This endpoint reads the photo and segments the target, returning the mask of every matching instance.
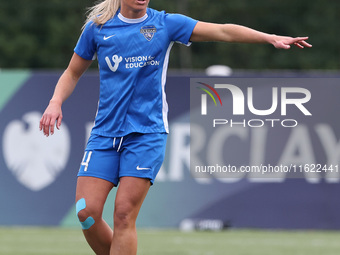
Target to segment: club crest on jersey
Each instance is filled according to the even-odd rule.
[[[149,41],[151,41],[154,36],[154,35],[157,31],[156,27],[152,25],[150,26],[145,26],[141,28],[140,33],[144,35],[145,38]]]

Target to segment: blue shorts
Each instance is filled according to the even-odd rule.
[[[154,133],[150,134],[132,133],[123,137],[115,138],[101,136],[94,134],[90,136],[78,174],[78,176],[84,176],[100,178],[111,182],[116,186],[117,186],[121,177],[126,176],[150,179],[152,185],[164,159],[167,136],[167,133]]]

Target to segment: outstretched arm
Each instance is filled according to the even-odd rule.
[[[54,132],[54,125],[56,124],[57,129],[59,129],[61,124],[62,118],[62,112],[61,108],[62,104],[72,93],[78,81],[81,76],[91,64],[93,60],[86,60],[74,53],[68,67],[65,71],[61,76],[55,88],[53,96],[40,121],[40,128],[46,136],[52,135]]]
[[[248,43],[267,43],[272,44],[275,48],[282,49],[289,49],[291,45],[295,45],[300,48],[309,47],[313,46],[305,41],[309,38],[307,37],[297,37],[295,38],[287,36],[279,36],[271,34],[264,33],[244,26],[232,24],[218,24],[202,22],[198,22],[194,29],[190,40],[194,42],[213,41],[227,42]]]

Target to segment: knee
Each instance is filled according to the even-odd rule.
[[[136,220],[134,216],[133,215],[133,209],[126,206],[115,207],[114,218],[114,226],[115,230],[122,230],[132,228],[136,227],[135,226],[135,222]]]
[[[84,230],[88,229],[94,225],[96,216],[95,217],[95,213],[91,213],[93,212],[90,207],[87,207],[86,202],[84,198],[81,199],[76,202],[76,213],[81,225]]]
[[[87,218],[92,217],[94,216],[90,214],[92,213],[89,213],[89,211],[85,209],[82,210],[77,213],[78,220],[81,222],[84,222]]]

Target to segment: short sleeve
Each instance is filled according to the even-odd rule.
[[[96,50],[96,46],[94,38],[94,30],[96,26],[92,23],[94,22],[89,22],[84,29],[80,37],[74,50],[75,53],[81,57],[87,60],[93,60],[95,56]]]
[[[165,18],[165,22],[168,30],[169,36],[171,41],[174,41],[179,42],[188,46],[191,44],[190,41],[191,36],[194,29],[198,21],[186,16],[179,14],[166,14]]]

